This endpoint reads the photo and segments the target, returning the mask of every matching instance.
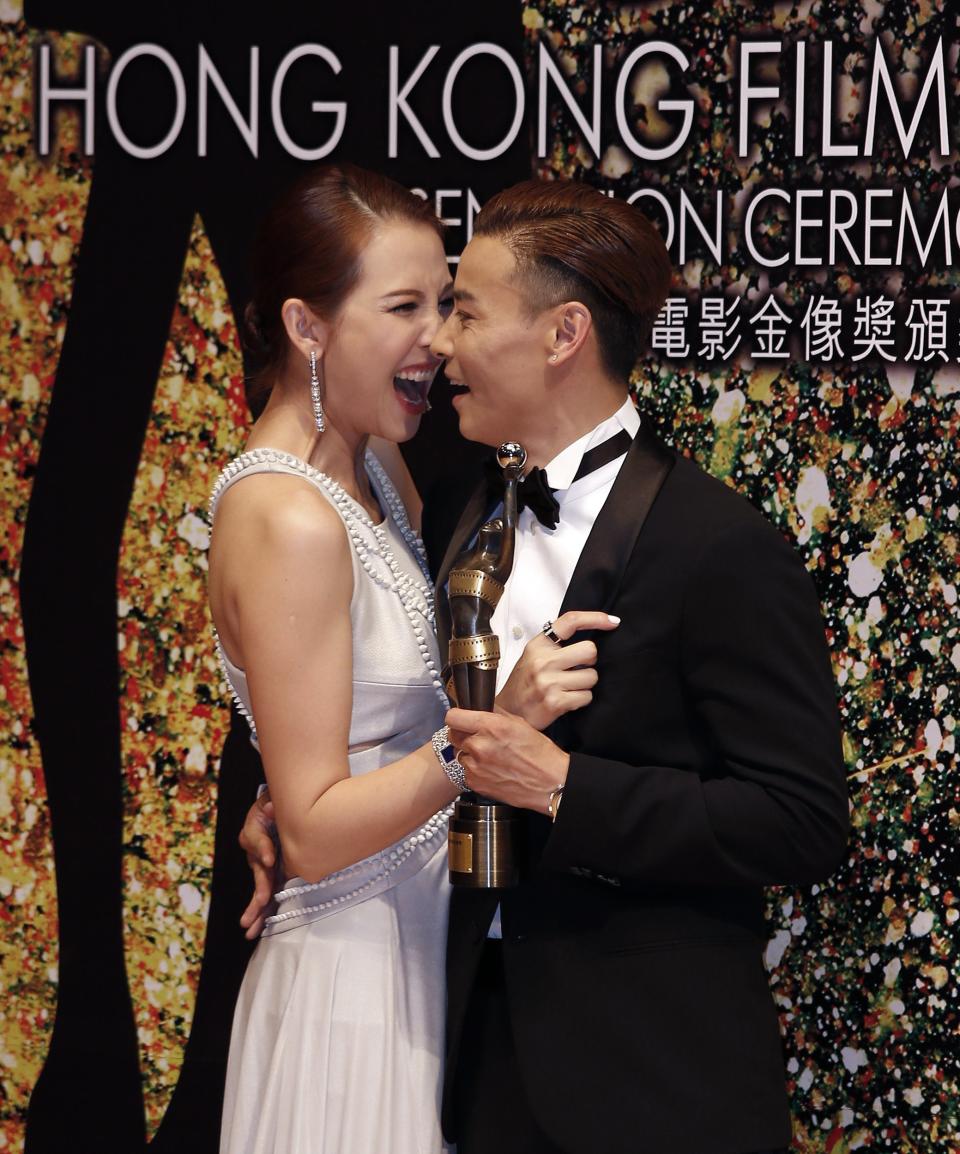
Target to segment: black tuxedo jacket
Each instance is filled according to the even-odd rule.
[[[799,558],[780,533],[741,497],[659,443],[644,423],[593,527],[567,592],[563,609],[606,610],[623,618],[618,630],[596,635],[599,680],[591,705],[559,720],[550,735],[571,754],[569,775],[557,822],[528,813],[529,860],[524,882],[498,894],[454,890],[448,941],[448,1024],[444,1129],[451,1140],[458,1134],[450,1091],[460,1049],[470,1044],[461,1027],[484,940],[498,899],[501,903],[504,961],[513,1028],[525,1089],[540,1126],[560,1148],[604,1154],[727,1154],[788,1144],[790,1130],[778,1025],[763,966],[762,886],[824,880],[845,854],[848,814],[835,692],[815,589]],[[441,652],[445,652],[449,619],[444,585],[450,566],[488,512],[479,491],[465,510],[439,571],[437,599]]]

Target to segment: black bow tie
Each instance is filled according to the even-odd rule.
[[[549,486],[546,471],[535,465],[522,479],[518,487],[518,511],[522,512],[525,508],[530,508],[539,522],[547,528],[556,529],[559,518],[559,504],[554,496],[555,490]]]
[[[544,527],[555,530],[559,520],[559,504],[554,495],[556,491],[549,484],[546,471],[535,465],[522,479],[518,487],[518,511],[529,508]],[[571,484],[620,456],[629,448],[632,438],[625,428],[621,431],[584,454],[576,474]],[[492,458],[489,463],[492,488],[502,498],[502,472]]]

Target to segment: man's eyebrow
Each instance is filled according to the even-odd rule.
[[[467,290],[454,287],[453,292],[454,299],[458,301],[464,301],[475,302],[477,298],[472,293]]]

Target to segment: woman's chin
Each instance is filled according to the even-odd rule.
[[[423,413],[418,413],[402,411],[399,416],[386,423],[387,427],[378,435],[397,443],[402,443],[411,439],[419,429]]]

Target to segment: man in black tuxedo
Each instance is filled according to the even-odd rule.
[[[527,862],[520,885],[505,891],[453,890],[448,939],[448,1017],[443,1123],[459,1154],[755,1154],[784,1150],[791,1137],[777,1020],[763,965],[762,886],[823,880],[845,853],[848,815],[835,694],[815,590],[799,559],[777,530],[743,499],[662,444],[629,399],[627,381],[669,287],[671,272],[664,242],[640,213],[581,184],[526,182],[487,202],[456,274],[456,309],[433,344],[446,363],[463,436],[490,445],[518,439],[528,453],[512,574],[491,623],[501,642],[500,685],[541,623],[571,609],[606,611],[621,623],[588,639],[595,665],[556,676],[550,657],[573,629],[566,621],[547,621],[539,658],[518,670],[512,692],[537,697],[551,677],[575,708],[543,734],[512,714],[450,710],[447,722],[470,788],[526,810]],[[438,571],[437,616],[442,653],[450,633],[446,575],[499,500],[482,485],[464,510]],[[242,838],[252,860],[271,857],[261,814],[253,810]]]
[[[555,504],[542,527],[531,511],[520,515],[514,570],[493,620],[509,669],[512,649],[566,609],[604,610],[622,619],[618,629],[595,634],[597,678],[590,705],[564,715],[545,735],[515,716],[452,710],[448,718],[469,786],[526,811],[529,857],[523,881],[508,891],[454,890],[448,945],[448,1034],[443,1126],[462,1154],[743,1154],[787,1146],[791,1132],[777,1022],[762,961],[761,886],[824,880],[845,853],[848,814],[835,694],[815,590],[798,557],[779,532],[743,499],[662,444],[628,402],[627,378],[670,284],[668,255],[656,231],[632,208],[579,184],[529,184],[501,193],[485,206],[456,276],[457,308],[434,343],[452,383],[466,387],[454,400],[463,436],[489,444],[519,439],[531,465],[546,466]],[[442,653],[447,639],[445,575],[491,509],[482,491],[469,504],[448,547],[437,581]]]

